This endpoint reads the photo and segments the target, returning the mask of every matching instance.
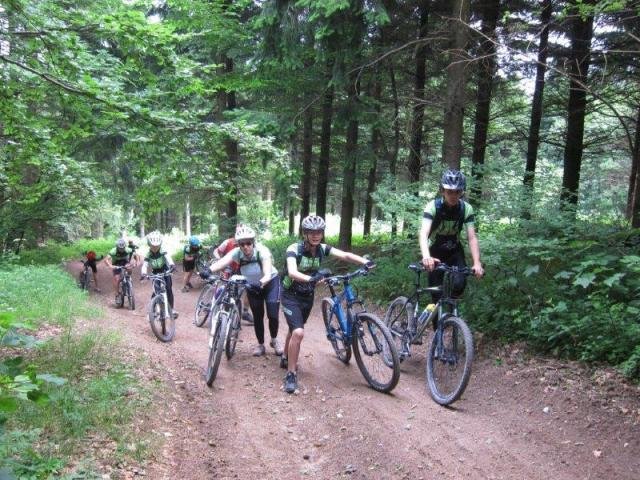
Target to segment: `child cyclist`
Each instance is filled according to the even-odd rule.
[[[298,388],[297,369],[301,343],[304,336],[304,326],[310,314],[313,305],[315,285],[323,280],[323,276],[319,271],[324,258],[328,256],[332,256],[352,263],[364,265],[368,268],[372,268],[376,265],[371,261],[361,256],[332,247],[322,242],[326,225],[322,217],[311,215],[304,218],[301,223],[303,235],[303,241],[290,245],[286,251],[286,272],[282,279],[283,290],[281,296],[282,309],[289,327],[289,331],[286,338],[284,353],[280,364],[281,368],[287,369],[284,385],[284,390],[288,393],[293,393]]]
[[[161,249],[162,241],[162,236],[159,232],[155,231],[147,234],[147,242],[150,250],[144,260],[141,271],[141,281],[148,278],[147,272],[150,266],[153,274],[172,272],[175,270],[175,265],[170,255],[165,251]],[[167,297],[170,306],[173,311],[174,318],[178,318],[178,314],[174,308],[174,297],[172,289],[172,279],[170,275],[166,275],[164,279],[165,280]]]
[[[192,276],[195,269],[198,258],[201,253],[201,245],[200,241],[197,237],[192,235],[189,239],[188,244],[183,249],[183,254],[184,286],[182,292],[187,292],[194,287],[190,282]]]

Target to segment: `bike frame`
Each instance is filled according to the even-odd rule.
[[[331,294],[331,298],[334,303],[332,309],[332,313],[336,315],[343,335],[344,335],[344,340],[347,344],[351,344],[353,339],[352,335],[353,321],[354,316],[353,309],[353,305],[360,305],[362,308],[361,312],[365,312],[364,305],[362,301],[358,299],[358,296],[350,282],[351,278],[357,276],[359,271],[352,274],[341,276],[337,276],[335,282],[328,281],[327,284]],[[343,289],[342,293],[337,293],[335,286],[338,282],[342,283]],[[346,303],[346,312],[342,305],[344,300]],[[326,335],[332,335],[328,330]]]
[[[232,308],[240,303],[240,298],[243,292],[242,287],[246,281],[244,280],[227,280],[220,278],[218,280],[223,283],[222,290],[217,299],[214,292],[214,300],[209,315],[213,315],[213,311],[217,305],[220,305],[222,311],[227,313],[231,311]],[[214,337],[218,324],[216,316],[215,315],[211,317],[210,341]],[[215,286],[216,290],[219,286]]]
[[[166,272],[159,274],[152,274],[148,276],[153,281],[153,297],[160,295],[163,297],[163,301],[165,312],[165,318],[169,318],[169,310],[168,299],[166,291],[166,287],[165,276],[169,275],[171,274]]]

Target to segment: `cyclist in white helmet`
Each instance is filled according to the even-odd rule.
[[[301,344],[304,334],[304,326],[310,314],[314,299],[314,289],[317,283],[322,282],[323,276],[319,271],[324,258],[329,256],[333,256],[352,263],[365,265],[372,269],[376,264],[361,256],[332,247],[322,242],[326,225],[324,219],[315,215],[309,215],[302,220],[301,224],[303,235],[303,241],[292,244],[286,249],[286,270],[282,281],[283,289],[281,297],[282,309],[288,324],[289,329],[280,366],[287,370],[284,384],[284,388],[287,393],[293,393],[298,388],[297,367]]]
[[[277,338],[279,326],[280,284],[277,270],[273,265],[272,255],[267,247],[256,242],[256,235],[254,230],[250,227],[242,225],[236,229],[235,238],[237,246],[229,252],[221,259],[213,263],[210,268],[213,272],[220,271],[234,263],[238,265],[240,273],[247,278],[248,284],[246,291],[248,300],[253,316],[254,330],[258,343],[253,352],[253,356],[261,356],[265,354],[264,337],[264,322],[265,304],[269,324],[270,344],[276,355],[282,355],[282,349]]]
[[[145,277],[150,266],[153,274],[156,274],[174,271],[175,267],[173,260],[169,254],[161,248],[162,244],[162,236],[159,232],[155,231],[147,234],[147,242],[149,247],[149,251],[144,261],[141,271],[142,281]],[[174,297],[172,289],[172,277],[168,274],[165,279],[167,297],[169,304],[173,311],[175,317],[179,316],[174,307]]]

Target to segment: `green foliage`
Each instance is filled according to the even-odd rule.
[[[53,241],[48,241],[45,245],[22,251],[19,256],[18,264],[23,265],[42,265],[59,264],[66,261],[82,260],[86,251],[92,250],[96,252],[98,258],[107,254],[115,246],[115,239],[82,239],[71,243],[61,243]]]

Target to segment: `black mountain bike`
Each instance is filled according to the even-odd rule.
[[[444,272],[442,287],[421,287],[420,275],[426,269],[420,264],[411,264],[408,268],[416,273],[415,290],[409,297],[401,296],[392,301],[385,315],[385,322],[391,332],[402,361],[411,355],[411,345],[421,344],[429,326],[433,327],[434,333],[427,353],[426,376],[427,386],[434,401],[441,405],[448,405],[456,401],[463,393],[469,381],[474,354],[473,336],[465,321],[459,317],[457,305],[459,300],[452,297],[454,274],[472,275],[473,271],[467,267],[449,266],[441,262],[436,269]],[[441,291],[442,295],[437,304],[427,305],[420,314],[419,302],[420,295]]]
[[[116,306],[119,308],[123,307],[125,300],[126,300],[130,309],[135,311],[135,298],[133,285],[131,277],[130,270],[126,267],[114,267],[121,275],[118,285],[118,290],[116,294],[115,301]]]
[[[226,284],[219,298],[209,312],[211,319],[210,333],[208,338],[209,354],[205,378],[207,385],[212,386],[217,374],[223,350],[225,351],[227,359],[231,359],[235,351],[240,330],[241,308],[240,298],[246,284],[246,278],[241,275],[233,275],[229,280],[218,279]]]
[[[172,270],[163,273],[147,275],[153,281],[153,295],[148,310],[148,317],[152,331],[157,338],[163,342],[168,342],[172,340],[175,334],[175,315],[168,301],[165,278],[171,275]]]
[[[87,262],[83,262],[83,270],[79,273],[78,284],[81,290],[89,290],[92,276],[93,273]]]
[[[322,298],[322,313],[326,329],[326,335],[331,344],[338,359],[347,365],[353,352],[358,366],[362,374],[372,388],[378,391],[388,393],[397,385],[400,374],[400,363],[392,335],[382,321],[376,316],[366,311],[354,288],[351,284],[351,278],[368,275],[368,269],[362,268],[348,274],[332,276],[325,279],[331,293],[331,298]],[[343,284],[343,291],[338,293],[334,287],[339,284]],[[359,306],[359,311],[354,311],[355,306]]]

